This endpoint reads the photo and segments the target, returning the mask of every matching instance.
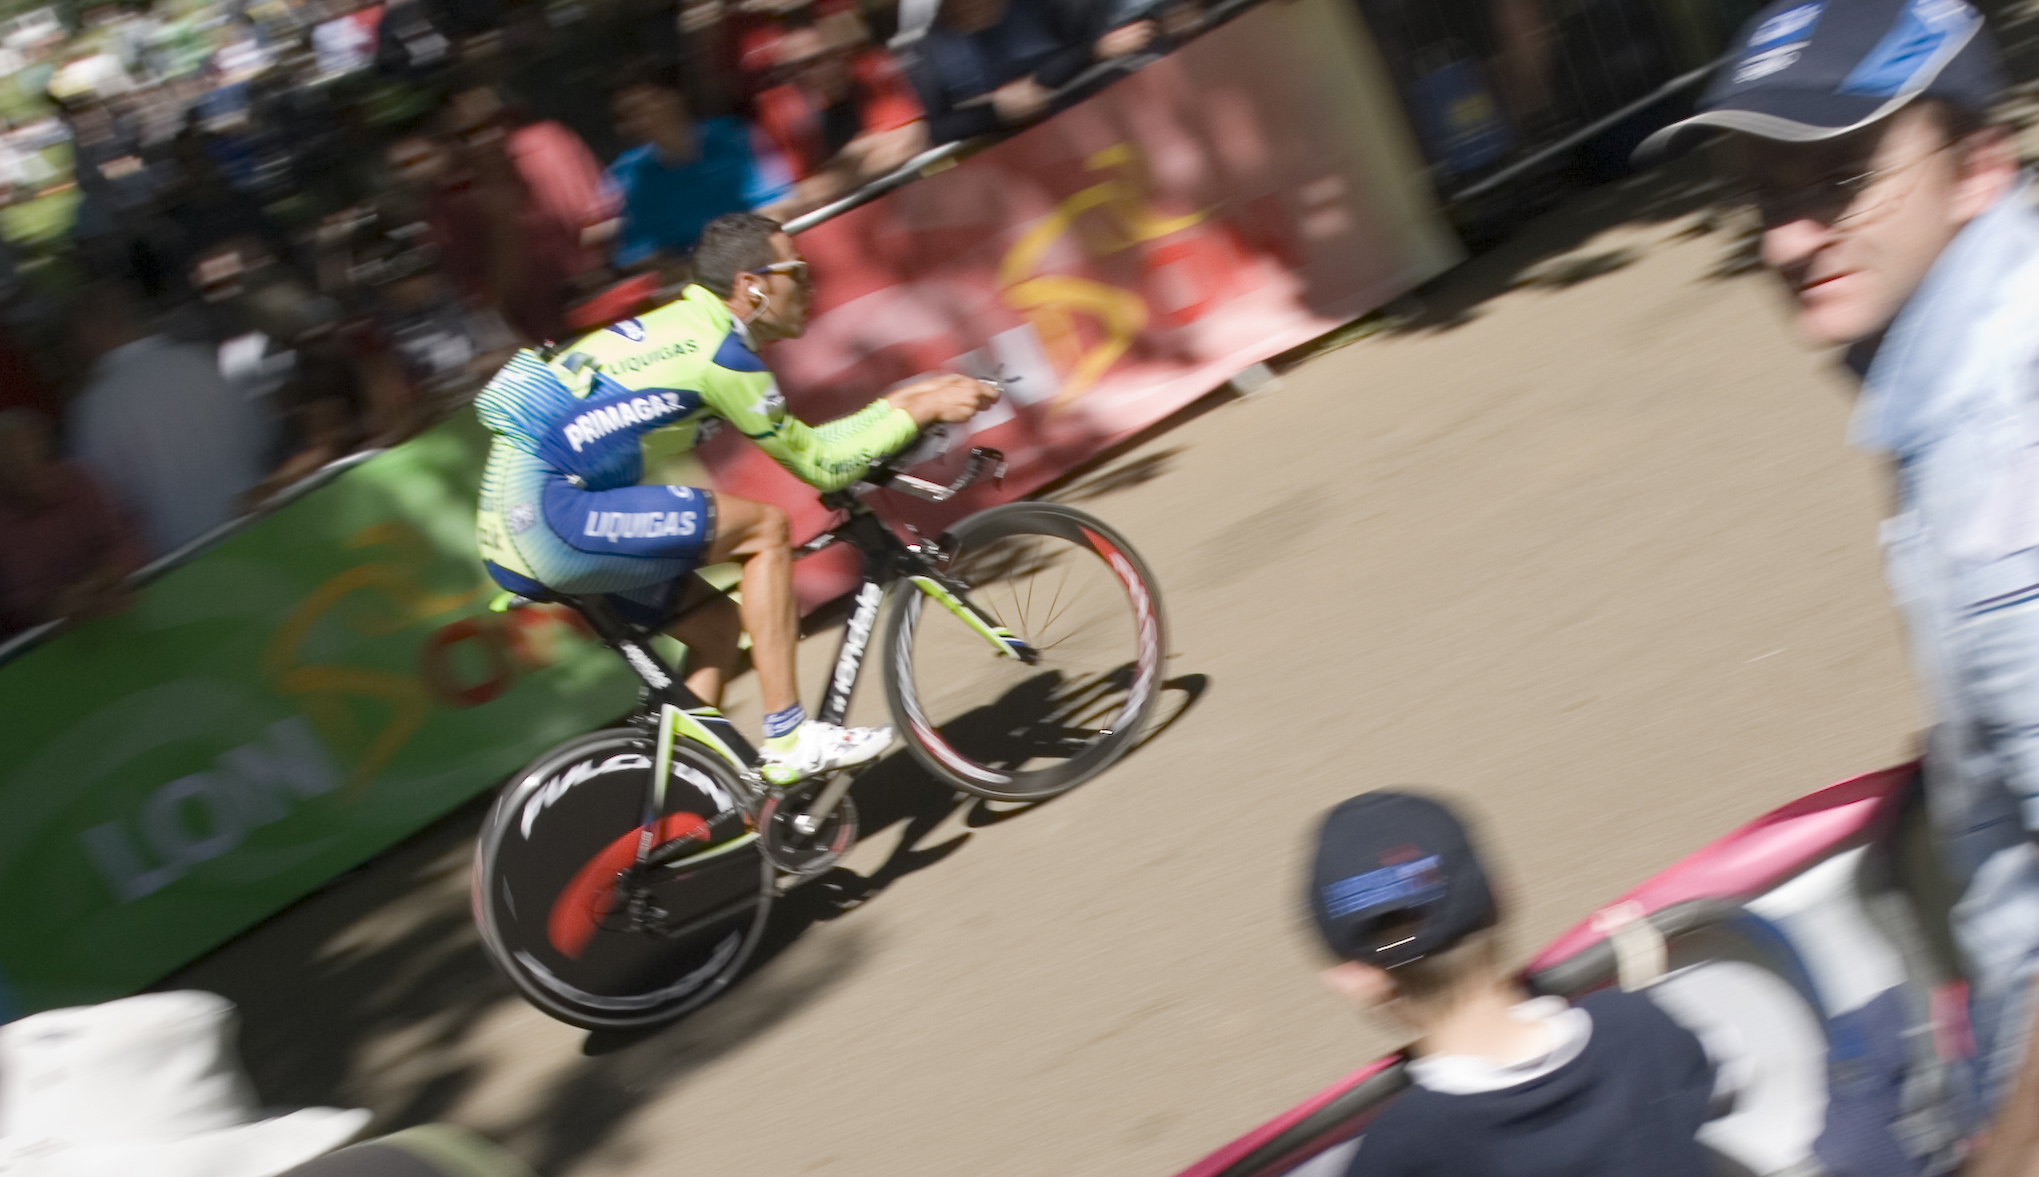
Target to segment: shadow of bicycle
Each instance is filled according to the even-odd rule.
[[[957,790],[934,776],[902,749],[866,771],[851,791],[860,815],[860,839],[868,840],[903,822],[895,848],[879,867],[866,875],[839,866],[791,892],[774,910],[772,924],[751,965],[755,969],[795,939],[805,928],[867,902],[902,877],[934,865],[962,847],[975,830],[1024,815],[1057,800],[1017,803],[991,802]],[[981,763],[1013,766],[1043,754],[1064,754],[1082,725],[1127,684],[1117,676],[1065,686],[1053,671],[1022,682],[998,700],[949,722],[943,730],[953,747]],[[1208,676],[1190,673],[1164,682],[1160,712],[1126,756],[1130,757],[1181,719],[1208,690]],[[953,816],[968,828],[929,846],[922,843]]]
[[[731,989],[735,993],[812,927],[872,901],[895,881],[941,862],[971,840],[974,830],[1017,818],[1054,802],[998,803],[960,792],[928,771],[903,749],[861,773],[851,793],[859,814],[859,840],[866,842],[896,826],[902,826],[891,854],[868,875],[838,866],[791,890],[774,904],[763,937]],[[952,720],[942,728],[952,745],[981,763],[1015,765],[1044,754],[1065,755],[1081,724],[1111,711],[1128,686],[1129,670],[1067,684],[1052,670],[1026,680],[995,701]],[[1164,681],[1156,714],[1125,757],[1130,758],[1180,721],[1208,690],[1209,676],[1192,673]],[[613,1053],[701,1017],[711,1018],[728,995],[670,1024],[636,1031],[591,1033],[584,1047],[589,1056]],[[922,843],[953,818],[965,829],[933,844]],[[1108,780],[1117,763],[1101,779]]]
[[[840,870],[796,889],[776,905],[768,932],[743,979],[697,1015],[636,1035],[587,1035],[571,1062],[550,1057],[543,1030],[513,1047],[504,1047],[505,1026],[529,1029],[537,1018],[487,959],[471,920],[468,883],[475,833],[495,798],[479,796],[358,869],[160,982],[156,988],[200,988],[225,995],[239,1005],[242,1058],[264,1097],[281,1104],[363,1106],[375,1111],[374,1133],[474,1114],[474,1102],[510,1074],[542,1063],[551,1068],[525,1092],[516,1123],[491,1130],[539,1173],[560,1172],[602,1148],[639,1109],[686,1084],[844,982],[879,950],[849,928],[814,952],[794,954],[765,976],[751,976],[819,922],[872,899],[897,879],[934,864],[957,850],[975,829],[1029,813],[1039,805],[996,805],[957,795],[901,752],[863,775],[855,791],[866,838],[897,829],[898,842],[870,874]],[[1125,685],[1030,681],[953,729],[956,738],[1018,756],[1061,723],[1053,703],[1091,705]],[[1171,728],[1208,688],[1204,675],[1188,675],[1165,683],[1162,703],[1141,744]]]

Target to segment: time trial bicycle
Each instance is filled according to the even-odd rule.
[[[589,1029],[631,1029],[669,1021],[713,998],[739,974],[762,935],[774,897],[835,865],[857,837],[852,769],[774,789],[755,771],[756,753],[721,714],[692,695],[650,642],[651,632],[623,622],[600,596],[548,596],[578,612],[641,682],[639,705],[621,725],[568,740],[511,777],[481,828],[471,879],[473,909],[486,951],[526,999],[557,1019]],[[1160,692],[1166,647],[1162,601],[1148,566],[1121,534],[1083,510],[1047,501],[1017,501],[973,513],[933,540],[888,526],[863,498],[874,487],[939,502],[1004,465],[996,450],[975,449],[951,485],[929,483],[881,463],[856,487],[822,496],[842,521],[799,549],[804,556],[841,542],[861,550],[864,568],[817,719],[842,724],[883,610],[886,699],[909,752],[930,774],[959,790],[995,801],[1036,802],[1075,787],[1113,764],[1140,736]],[[503,608],[535,603],[508,597]]]

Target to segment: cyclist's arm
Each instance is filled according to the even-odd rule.
[[[919,428],[912,414],[882,399],[853,414],[820,426],[811,426],[790,415],[769,371],[743,372],[719,367],[704,396],[715,412],[758,444],[766,453],[795,476],[823,491],[841,490],[867,472],[872,463],[905,448],[916,438]]]

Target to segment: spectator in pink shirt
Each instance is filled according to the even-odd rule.
[[[0,410],[0,636],[64,617],[92,616],[116,610],[124,603],[123,581],[144,563],[145,549],[139,534],[108,494],[82,468],[56,458],[47,419],[31,409]]]
[[[456,95],[452,102],[456,126],[468,131],[493,125],[502,131],[501,145],[530,194],[531,202],[540,215],[581,245],[581,256],[574,262],[575,273],[583,273],[601,263],[601,244],[620,208],[615,192],[607,185],[602,167],[580,136],[558,120],[526,120],[491,87],[476,87]]]
[[[597,248],[613,231],[617,205],[591,152],[573,131],[555,122],[517,123],[490,88],[477,87],[454,96],[448,117],[456,147],[456,168],[441,180],[429,219],[449,271],[471,300],[498,313],[529,344],[551,340],[564,329],[567,306],[597,280],[602,256]]]

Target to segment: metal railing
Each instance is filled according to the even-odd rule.
[[[1539,169],[1598,135],[1639,114],[1650,107],[1682,91],[1698,85],[1715,72],[1729,57],[1724,57],[1676,77],[1640,98],[1579,128],[1445,198],[1447,204],[1457,204],[1474,198]]]

